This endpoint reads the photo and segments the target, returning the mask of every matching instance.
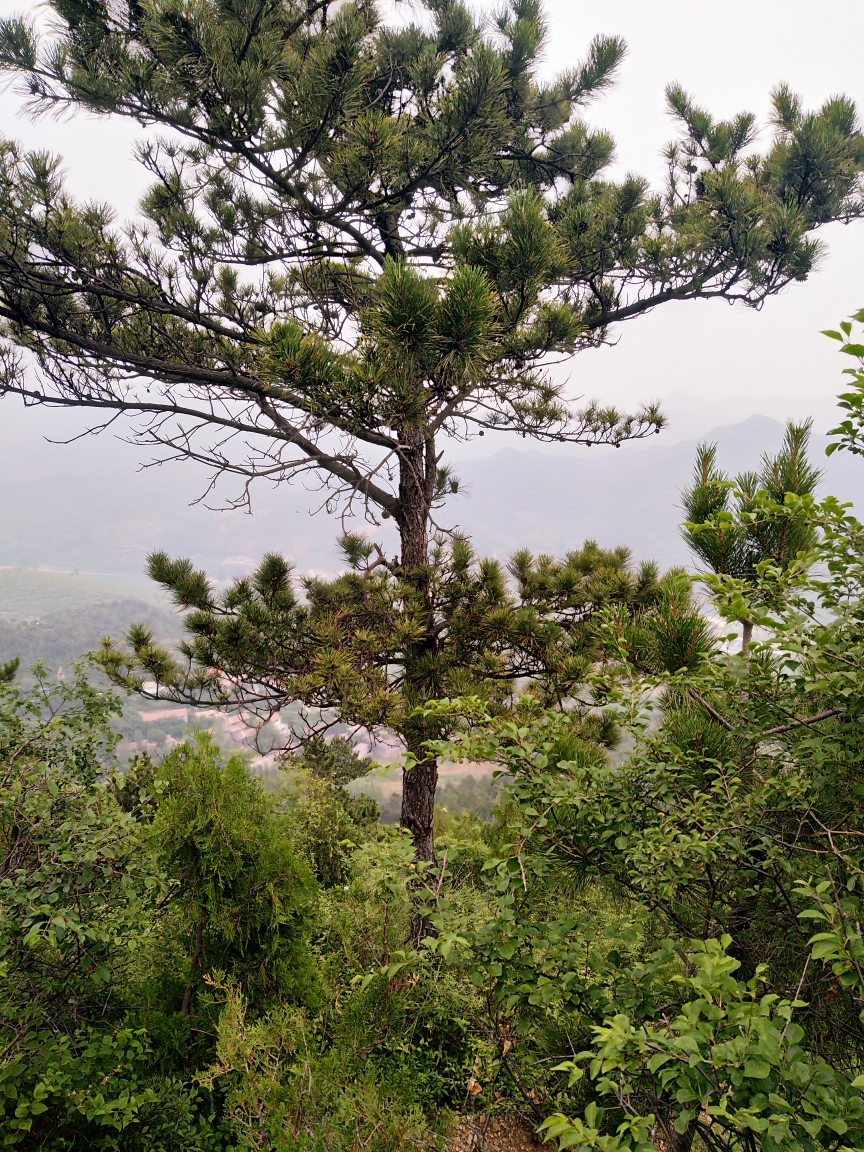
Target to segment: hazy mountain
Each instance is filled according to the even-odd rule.
[[[535,449],[522,452],[507,449],[481,461],[463,462],[457,470],[467,489],[467,499],[447,507],[473,537],[480,552],[504,557],[520,546],[558,554],[590,537],[607,547],[625,543],[638,558],[654,558],[664,565],[688,563],[689,554],[679,535],[681,490],[691,478],[698,439],[667,445],[659,437],[643,444],[628,445],[616,450],[581,450],[568,457]],[[702,439],[718,443],[719,464],[731,474],[757,466],[763,453],[777,451],[783,438],[783,424],[766,416],[753,416],[739,424],[718,428]],[[814,435],[812,457],[824,471],[822,491],[859,504],[864,500],[864,461],[844,453],[824,457],[825,437]]]
[[[57,449],[30,468],[3,469],[0,487],[0,565],[140,575],[147,551],[157,548],[188,556],[220,578],[245,571],[266,550],[279,550],[294,560],[300,570],[334,571],[338,563],[334,542],[340,522],[323,511],[311,516],[322,497],[299,486],[258,487],[253,514],[214,511],[188,502],[201,492],[200,476],[180,463],[136,472],[131,450],[101,449],[97,439],[86,456],[77,455],[74,470],[51,473],[47,460],[62,461],[64,450]],[[637,557],[653,557],[663,564],[686,563],[688,555],[678,535],[680,489],[690,479],[697,440],[669,444],[665,435],[617,450],[574,448],[568,452],[506,448],[482,458],[462,460],[456,467],[464,489],[439,512],[439,523],[446,528],[458,526],[473,537],[479,552],[504,557],[520,546],[559,554],[591,537],[606,545],[627,544]],[[782,423],[768,417],[755,416],[731,426],[717,428],[706,438],[718,442],[721,465],[732,473],[756,466],[763,451],[775,451],[782,439]],[[861,504],[864,499],[864,462],[843,453],[824,458],[825,437],[814,437],[813,454],[827,474],[822,490]],[[382,537],[393,550],[392,532]]]

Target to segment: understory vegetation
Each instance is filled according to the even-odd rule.
[[[593,639],[580,690],[556,706],[528,680],[510,702],[474,695],[429,702],[422,713],[443,735],[429,745],[439,758],[489,762],[499,775],[490,816],[438,803],[434,861],[418,860],[409,836],[352,785],[372,766],[346,737],[313,737],[282,763],[280,785],[264,787],[242,753],[225,753],[203,729],[160,758],[116,758],[121,700],[84,664],[61,680],[38,664],[20,685],[10,664],[0,691],[0,1105],[5,1146],[52,1149],[393,1149],[440,1146],[466,1112],[518,1112],[558,1146],[621,1152],[653,1149],[835,1149],[864,1147],[864,939],[860,925],[864,872],[864,527],[834,499],[814,496],[818,473],[807,457],[807,427],[789,426],[783,450],[757,473],[727,479],[706,447],[697,459],[684,531],[709,568],[700,579],[675,570],[658,577],[651,598],[600,603],[585,624]],[[846,422],[838,431],[840,448],[859,448]],[[854,415],[860,380],[844,402]]]

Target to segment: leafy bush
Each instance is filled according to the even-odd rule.
[[[511,772],[519,826],[509,849],[486,863],[496,877],[495,913],[478,927],[440,913],[441,933],[463,941],[464,957],[507,1012],[509,1028],[571,1075],[567,1084],[542,1083],[554,1117],[545,1128],[567,1147],[605,1149],[689,1148],[696,1136],[711,1150],[864,1147],[864,951],[860,929],[864,868],[864,790],[860,783],[864,684],[864,526],[833,500],[786,494],[782,503],[758,489],[740,514],[780,529],[785,518],[811,549],[777,563],[769,557],[740,577],[723,571],[705,577],[718,613],[731,623],[751,621],[759,638],[731,655],[724,636],[712,636],[681,578],[637,620],[606,612],[608,647],[617,659],[589,679],[596,706],[610,710],[629,737],[633,752],[614,766],[584,734],[584,716],[559,712],[525,712],[521,718],[489,715],[477,700],[438,705],[471,718],[462,738],[435,746],[442,756],[493,759]],[[571,748],[563,757],[561,732],[572,730]],[[608,898],[592,909],[590,892]]]
[[[154,1150],[174,1148],[205,1149],[213,1146],[199,1091],[177,1077],[154,1071],[147,1034],[126,1024],[126,995],[149,930],[148,911],[166,891],[165,878],[147,844],[147,828],[118,806],[113,790],[100,780],[114,740],[108,724],[119,707],[115,698],[92,688],[79,674],[68,681],[47,681],[44,669],[36,668],[36,687],[26,694],[9,685],[0,687],[0,1031],[0,1115],[7,1145],[60,1149],[79,1145],[97,1148],[129,1147],[130,1138]]]
[[[163,759],[158,770],[162,794],[152,831],[158,857],[171,883],[171,929],[183,946],[187,983],[179,1010],[188,1013],[202,972],[221,971],[243,981],[257,1003],[287,997],[309,1003],[317,996],[307,940],[315,910],[315,886],[307,865],[294,854],[285,822],[278,819],[273,804],[240,755],[230,755],[225,763],[208,733],[198,733]]]

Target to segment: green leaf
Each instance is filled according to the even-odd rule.
[[[818,941],[811,947],[811,954],[814,959],[824,959],[835,956],[838,952],[839,948],[839,940],[835,939],[831,940],[824,940]]]
[[[602,1110],[598,1106],[596,1102],[592,1101],[585,1107],[584,1114],[586,1120],[591,1127],[596,1128],[598,1123],[599,1118],[602,1114]]]
[[[648,1069],[651,1073],[655,1072],[670,1060],[673,1058],[670,1053],[657,1053],[650,1058],[647,1064]]]
[[[692,1109],[688,1109],[681,1112],[674,1122],[675,1131],[680,1134],[685,1133],[689,1127],[691,1121],[697,1113]]]
[[[824,1125],[842,1137],[848,1130],[848,1126],[845,1121],[840,1118],[829,1118],[825,1117],[823,1120]]]

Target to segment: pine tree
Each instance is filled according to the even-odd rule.
[[[818,538],[808,517],[776,513],[770,505],[783,505],[787,492],[799,497],[813,496],[822,473],[810,463],[807,454],[812,420],[800,425],[787,423],[783,444],[775,458],[764,453],[759,472],[742,472],[732,481],[716,465],[717,445],[701,444],[698,449],[692,484],[681,493],[687,521],[681,532],[692,550],[714,573],[744,579],[755,585],[760,563],[769,562],[786,570],[799,555],[811,552]],[[742,651],[746,651],[752,636],[753,622],[742,618]]]
[[[859,215],[864,145],[853,104],[841,96],[808,114],[786,87],[774,93],[774,140],[765,153],[753,152],[754,117],[716,121],[675,86],[667,91],[680,139],[668,148],[669,182],[659,194],[638,177],[608,178],[614,141],[581,118],[584,104],[611,84],[626,47],[617,37],[594,38],[583,61],[547,82],[537,72],[546,30],[539,0],[511,0],[494,19],[475,17],[457,0],[420,0],[414,21],[387,21],[375,0],[55,0],[53,29],[43,38],[25,18],[0,21],[0,67],[18,78],[35,111],[76,110],[127,117],[152,129],[137,154],[153,181],[137,221],[120,230],[106,205],[76,203],[64,189],[59,160],[3,141],[0,147],[0,315],[5,340],[0,394],[95,412],[98,427],[128,415],[140,444],[239,478],[242,504],[254,478],[281,480],[312,470],[345,514],[394,519],[401,543],[390,570],[435,623],[430,535],[433,510],[459,484],[440,455],[439,440],[502,428],[543,440],[616,444],[660,430],[663,417],[650,405],[630,416],[596,404],[574,409],[547,365],[605,340],[611,326],[671,300],[719,297],[753,306],[810,273],[819,250],[813,229]],[[403,644],[406,683],[420,687],[440,635],[420,632]],[[430,811],[435,771],[414,774]]]
[[[295,758],[298,766],[315,778],[326,782],[336,788],[344,790],[346,785],[369,774],[375,766],[371,757],[364,757],[360,755],[349,736],[336,736],[327,741],[321,734],[316,734],[306,741],[299,756]]]

